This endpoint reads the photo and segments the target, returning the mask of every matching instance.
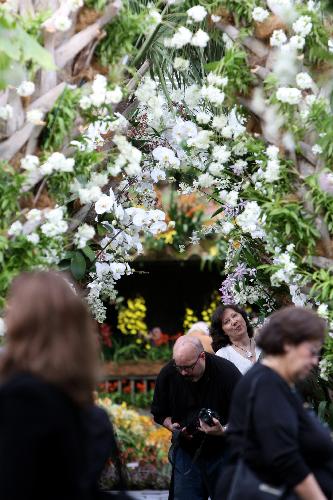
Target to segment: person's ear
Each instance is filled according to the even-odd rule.
[[[285,344],[283,345],[284,351],[285,355],[286,354],[290,352],[292,346],[289,344]]]

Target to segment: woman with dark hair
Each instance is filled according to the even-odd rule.
[[[6,331],[6,345],[0,360],[0,498],[4,500],[34,500],[41,498],[48,500],[90,500],[98,498],[98,480],[105,463],[112,450],[113,440],[112,429],[107,415],[93,404],[93,391],[97,382],[98,368],[97,338],[94,325],[86,306],[74,289],[61,275],[54,272],[35,272],[23,274],[14,280],[10,290],[5,317]]]
[[[253,338],[253,327],[250,325],[248,317],[245,311],[237,306],[231,304],[229,305],[222,305],[217,308],[212,317],[211,326],[211,335],[213,340],[212,345],[213,349],[217,355],[230,361],[244,374],[258,359],[261,353],[260,349]]]
[[[230,464],[226,470],[218,489],[219,498],[231,499],[238,498],[242,487],[235,474],[234,485],[232,479],[240,456],[248,467],[258,478],[262,491],[285,490],[280,496],[276,493],[279,498],[297,498],[303,500],[323,500],[332,498],[333,490],[333,443],[329,429],[322,424],[314,413],[305,408],[302,401],[295,388],[295,383],[308,375],[312,368],[318,364],[318,358],[325,335],[326,322],[312,311],[296,307],[288,307],[274,313],[261,331],[257,341],[265,355],[262,361],[251,368],[240,381],[235,390],[230,413],[227,435],[231,450]],[[254,498],[247,489],[242,498]]]

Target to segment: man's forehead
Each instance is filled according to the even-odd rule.
[[[196,358],[198,353],[194,346],[186,345],[187,346],[182,346],[178,348],[180,349],[175,350],[173,358],[175,359],[173,360],[188,360],[190,361]]]

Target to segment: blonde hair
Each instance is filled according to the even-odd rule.
[[[186,335],[191,334],[194,332],[199,332],[205,335],[210,336],[209,327],[204,321],[200,321],[193,324],[186,334]]]
[[[29,372],[59,387],[66,393],[78,404],[84,404],[92,401],[92,392],[96,384],[98,373],[98,350],[97,337],[93,321],[84,302],[62,275],[55,272],[32,272],[22,274],[14,280],[10,289],[5,319],[7,329],[6,334],[6,348],[0,360],[0,376],[4,379],[15,373],[22,372]]]

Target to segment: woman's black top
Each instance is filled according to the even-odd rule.
[[[91,500],[98,497],[98,480],[106,460],[110,456],[113,439],[112,429],[107,416],[104,411],[93,405],[84,409],[75,404],[70,398],[53,385],[44,382],[33,375],[20,373],[12,377],[0,387],[0,500],[35,500],[39,498],[46,500]]]
[[[306,409],[296,391],[291,388],[275,371],[257,362],[245,375],[236,388],[232,402],[229,421],[228,438],[231,448],[232,456],[231,460],[235,462],[243,449],[243,435],[246,417],[246,405],[253,380],[258,378],[244,457],[249,465],[263,481],[275,485],[286,485],[292,488],[305,479],[309,473],[313,473],[325,494],[330,498],[333,492],[333,443],[329,428],[322,424],[313,412]]]

